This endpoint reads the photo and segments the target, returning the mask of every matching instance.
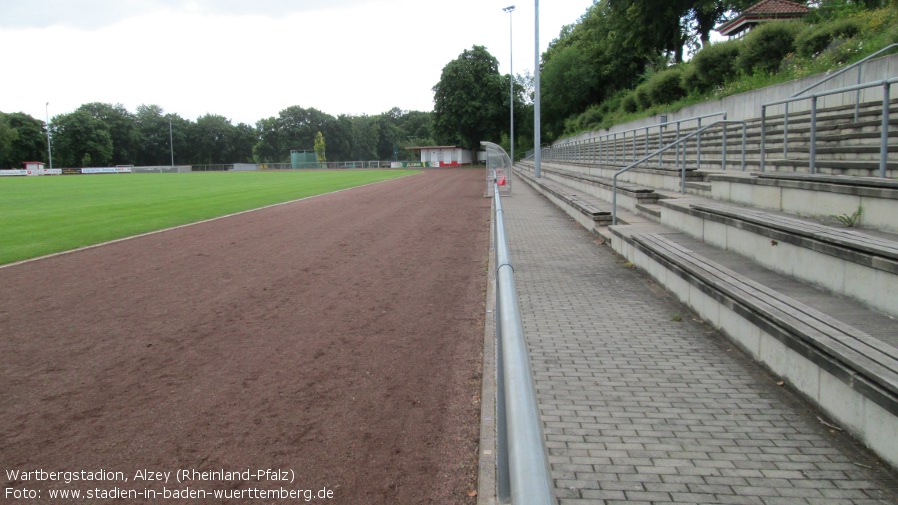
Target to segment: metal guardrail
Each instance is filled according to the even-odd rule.
[[[816,173],[817,110],[817,102],[820,97],[846,93],[881,86],[883,87],[880,155],[879,176],[885,178],[887,165],[890,104],[890,89],[891,85],[898,82],[897,78],[844,87],[810,95],[796,96],[781,100],[768,102],[761,105],[760,171],[765,172],[767,120],[767,107],[786,104],[797,101],[810,100],[811,104],[809,166],[810,173]],[[784,124],[783,142],[787,145],[788,133]]]
[[[885,47],[862,59],[824,78],[794,94],[792,97],[797,97],[803,95],[809,91],[835,78],[855,68],[858,68],[857,80],[856,84],[860,85],[862,80],[862,68],[864,63],[882,54],[898,47],[898,42]],[[856,96],[854,121],[857,122],[859,115],[860,89]]]
[[[650,130],[657,128],[657,145],[660,149],[664,144],[665,129],[674,126],[679,139],[679,132],[683,124],[695,121],[697,130],[702,128],[702,120],[720,115],[723,120],[727,119],[726,111],[721,111],[702,115],[668,121],[664,119],[659,123],[593,137],[588,139],[568,141],[552,146],[549,151],[542,156],[547,159],[565,161],[583,161],[592,163],[603,162],[625,162],[637,159],[637,146],[638,136],[643,138],[643,155],[648,154],[651,141]],[[701,134],[697,138],[697,161],[700,167],[701,161]],[[631,132],[632,140],[628,141],[628,136]],[[645,135],[636,135],[642,131]]]
[[[664,152],[686,142],[693,137],[700,136],[703,132],[720,125],[724,126],[722,133],[721,169],[726,171],[727,157],[727,126],[733,124],[742,125],[741,170],[745,170],[746,164],[747,125],[745,121],[725,120],[718,120],[713,123],[698,129],[683,137],[679,137],[673,142],[653,152],[617,171],[612,177],[612,224],[617,225],[617,177],[656,156],[660,156]],[[681,173],[681,193],[685,193],[685,180],[686,166],[685,159],[681,161],[678,153],[677,160],[677,165]]]
[[[857,85],[862,85],[862,72],[863,64],[872,59],[882,54],[898,47],[898,42],[881,49],[857,62],[819,80],[791,96],[795,98],[805,95],[809,91],[857,67]],[[784,133],[783,152],[784,158],[788,157],[788,143],[787,141],[789,129],[789,103],[785,103],[784,112]],[[860,96],[861,90],[857,89],[855,98],[854,122],[858,122],[860,111]]]
[[[500,503],[518,505],[553,505],[555,500],[527,348],[525,340],[513,270],[511,263],[505,229],[505,222],[498,185],[494,184],[496,272],[497,387],[497,496]]]

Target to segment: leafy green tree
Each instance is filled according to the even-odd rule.
[[[316,134],[314,142],[314,148],[316,156],[317,161],[322,163],[327,161],[326,158],[326,143],[323,135],[319,130]]]
[[[0,153],[0,167],[21,168],[24,161],[48,161],[47,142],[46,131],[44,122],[24,113],[19,112],[6,114],[0,113],[5,119],[5,125],[12,131],[7,133],[7,139],[11,138],[11,142],[6,151],[5,157]]]
[[[506,115],[503,109],[503,95],[507,90],[498,71],[498,61],[482,46],[475,45],[450,62],[443,68],[440,80],[434,87],[434,109],[433,126],[434,134],[438,142],[455,143],[467,149],[479,149],[480,140],[499,140],[504,129]]]
[[[342,116],[340,121],[345,121],[348,125],[350,133],[352,148],[350,157],[354,160],[373,160],[378,159],[378,148],[380,136],[380,126],[375,117],[364,115],[354,117]]]
[[[169,165],[171,161],[171,155],[169,119],[163,115],[163,108],[157,105],[144,105],[138,106],[135,117],[137,128],[141,141],[136,164],[152,166],[159,165]],[[172,125],[172,133],[182,137],[186,143],[186,132],[181,124],[177,129]],[[183,149],[175,149],[178,161],[185,161]]]
[[[245,123],[238,123],[235,128],[235,137],[233,141],[233,162],[248,163],[253,161],[254,157],[253,150],[258,138],[256,129]]]
[[[68,114],[63,114],[55,117],[51,127],[51,132],[53,139],[54,164],[70,167],[82,166],[82,162],[86,160],[95,165],[106,166],[112,162],[113,148],[112,139],[106,124],[100,120],[83,111],[75,111]]]
[[[4,113],[0,113],[0,169],[13,167],[15,163],[10,160],[14,143],[19,137],[18,132],[13,128],[9,124]]]
[[[197,119],[189,130],[189,137],[192,148],[192,162],[207,164],[223,164],[235,161],[237,156],[236,147],[238,132],[237,128],[224,116],[207,114]]]
[[[543,57],[541,80],[542,84],[543,125],[548,141],[563,133],[565,120],[572,115],[581,112],[592,104],[598,104],[621,90],[635,86],[650,64],[657,58],[657,54],[646,50],[633,42],[633,23],[624,16],[618,15],[607,0],[603,0],[593,5],[576,24],[564,28],[559,38],[553,41]]]
[[[290,148],[282,144],[279,132],[279,123],[277,117],[270,117],[257,121],[256,126],[257,135],[258,139],[253,146],[253,159],[258,162],[263,163],[280,163],[289,161],[289,154]]]
[[[126,164],[134,164],[138,161],[141,139],[136,126],[135,117],[121,104],[112,105],[105,103],[95,102],[80,106],[77,110],[85,112],[104,123],[107,127],[113,143],[113,151],[111,163],[115,165]]]

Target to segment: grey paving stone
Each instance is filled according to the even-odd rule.
[[[511,255],[553,475],[561,504],[588,503],[715,503],[748,504],[779,503],[896,503],[898,497],[882,473],[855,466],[855,462],[872,466],[869,454],[822,429],[808,406],[775,384],[774,380],[699,321],[695,321],[687,309],[589,234],[525,184],[518,184],[512,197],[503,199]]]

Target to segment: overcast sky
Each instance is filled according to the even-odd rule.
[[[393,108],[428,111],[433,108],[433,89],[444,65],[475,44],[485,46],[499,60],[501,74],[509,71],[509,16],[501,9],[516,2],[512,0],[0,0],[0,43],[4,73],[0,86],[0,112],[24,112],[44,121],[47,101],[50,116],[71,112],[82,104],[91,102],[120,103],[133,113],[139,104],[156,104],[191,121],[208,112],[251,125],[292,105],[318,109],[330,114],[378,114]],[[540,43],[542,52],[565,24],[573,23],[588,9],[593,0],[544,0],[540,6]],[[514,73],[534,69],[534,1],[518,2],[514,14]]]

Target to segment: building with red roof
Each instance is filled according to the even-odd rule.
[[[801,3],[784,0],[763,0],[748,8],[735,18],[720,25],[716,29],[722,36],[735,37],[743,35],[759,24],[767,21],[776,20],[801,18],[811,10]]]

